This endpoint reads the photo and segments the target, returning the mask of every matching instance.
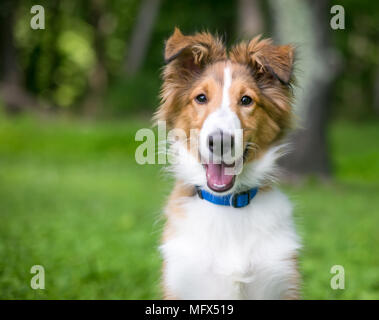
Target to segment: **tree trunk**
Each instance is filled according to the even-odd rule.
[[[130,44],[128,48],[128,54],[126,55],[126,59],[124,69],[127,76],[131,76],[138,72],[142,65],[145,58],[148,47],[148,45],[150,42],[154,24],[159,11],[160,0],[143,0],[140,6],[138,15],[132,35]]]
[[[94,28],[94,49],[96,56],[96,63],[94,68],[90,73],[88,79],[89,88],[83,104],[83,110],[84,114],[91,117],[98,113],[102,107],[102,103],[108,83],[108,74],[106,66],[105,48],[104,47],[106,30],[105,32],[102,22],[104,15],[105,0],[91,0],[89,4],[89,11],[90,15],[89,22]]]
[[[14,15],[17,8],[18,1],[14,0],[7,0],[3,2],[0,12],[1,17],[0,22],[0,26],[1,30],[0,35],[0,75],[1,79],[0,84],[0,89],[1,97],[5,104],[6,111],[10,113],[17,113],[29,107],[33,107],[37,105],[37,103],[33,97],[24,89],[23,82],[23,75],[18,64],[16,49],[14,43],[14,32],[13,28],[14,20]]]
[[[298,86],[295,90],[296,103],[294,109],[295,113],[300,119],[299,127],[289,136],[292,151],[282,159],[281,164],[290,178],[313,174],[324,177],[329,177],[331,173],[331,167],[327,142],[327,129],[333,84],[339,69],[339,58],[329,43],[329,34],[330,30],[329,19],[330,6],[327,0],[310,1],[294,0],[271,0],[270,5],[277,23],[275,27],[277,37],[283,42],[293,42],[298,48],[299,64],[295,70]]]
[[[250,39],[255,36],[263,32],[264,30],[264,25],[263,20],[262,13],[259,0],[238,0],[238,5],[237,3],[238,9],[238,23],[237,27],[239,36],[246,39]]]

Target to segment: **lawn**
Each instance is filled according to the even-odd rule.
[[[0,299],[150,299],[161,298],[159,283],[161,263],[157,250],[162,226],[161,209],[172,182],[161,171],[160,166],[135,164],[134,154],[137,144],[134,140],[135,131],[150,124],[141,119],[95,122],[61,119],[37,119],[33,117],[19,117],[11,120],[1,117],[0,127]],[[379,148],[379,122],[356,124],[337,122],[331,126],[330,135],[331,150],[335,168],[335,179],[328,183],[311,179],[297,186],[282,186],[296,205],[295,213],[298,229],[303,238],[304,247],[300,257],[300,269],[304,279],[303,299],[379,299],[379,231]],[[330,286],[330,267],[341,264],[345,270],[345,290],[333,290]],[[32,275],[29,271],[33,265],[42,265],[45,269],[45,290],[34,290],[29,286]]]

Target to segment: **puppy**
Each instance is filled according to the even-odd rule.
[[[175,159],[170,167],[177,180],[165,209],[166,221],[160,250],[163,256],[163,290],[166,299],[298,299],[300,278],[297,269],[297,254],[300,244],[292,221],[292,207],[288,199],[273,186],[277,169],[275,162],[283,153],[282,138],[291,126],[292,115],[291,110],[294,55],[294,48],[289,45],[277,46],[269,39],[262,40],[258,36],[248,42],[239,43],[227,51],[220,39],[206,32],[188,36],[184,35],[176,28],[173,35],[166,41],[161,104],[155,115],[156,121],[165,121],[168,129],[182,132],[170,141],[170,155]]]

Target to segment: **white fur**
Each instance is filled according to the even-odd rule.
[[[162,245],[161,249],[165,262],[165,284],[172,294],[182,299],[279,299],[284,297],[286,292],[295,285],[291,281],[296,274],[295,264],[292,260],[300,246],[291,219],[291,206],[285,195],[275,190],[270,192],[258,193],[250,205],[239,209],[228,207],[218,206],[195,197],[183,199],[182,205],[185,212],[185,218],[171,218],[170,222],[174,224],[175,235]]]
[[[245,190],[254,187],[263,185],[268,182],[276,182],[279,171],[276,161],[287,153],[289,146],[288,144],[283,144],[272,147],[268,150],[266,152],[261,159],[248,163],[244,166],[241,174],[237,176],[235,187],[237,192]]]
[[[195,197],[180,199],[186,217],[176,218],[170,215],[170,221],[175,229],[175,235],[162,245],[161,249],[165,262],[165,284],[174,295],[182,299],[279,299],[284,297],[285,293],[293,287],[291,280],[296,276],[296,267],[293,260],[300,245],[292,221],[292,207],[287,198],[277,190],[266,192],[259,192],[247,207],[237,209],[216,205]],[[237,180],[234,190],[259,186],[268,179],[273,179],[276,168],[275,161],[283,152],[283,145],[269,149],[261,159],[246,165]],[[187,150],[182,144],[177,143],[178,156],[183,158],[178,161],[178,165],[171,168],[177,178],[191,185],[199,185],[206,189],[205,173],[202,166]]]

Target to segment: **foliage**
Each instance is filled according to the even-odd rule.
[[[345,9],[345,30],[332,31],[332,35],[342,64],[342,71],[335,87],[334,103],[335,107],[333,113],[335,117],[354,119],[368,119],[373,116],[378,116],[378,112],[373,109],[375,91],[379,89],[374,84],[379,81],[379,27],[378,23],[379,19],[379,7],[377,2],[366,0],[360,1],[346,0],[342,2],[338,1],[332,1],[332,4],[341,4]]]
[[[126,38],[133,24],[138,4],[137,0],[118,1],[114,0],[103,2],[99,31],[93,23],[93,14],[91,10],[94,1],[89,0],[71,1],[44,1],[39,2],[45,9],[45,30],[34,30],[30,28],[29,22],[31,17],[30,8],[35,4],[31,1],[24,1],[18,6],[15,22],[15,38],[22,69],[26,76],[26,87],[40,97],[59,107],[77,107],[83,97],[87,93],[89,79],[99,58],[95,48],[95,32],[102,32],[104,36],[105,60],[107,71],[111,79],[119,74],[126,51]]]
[[[122,0],[100,1],[89,0],[69,1],[51,1],[43,0],[38,3],[45,7],[46,19],[46,30],[31,30],[29,23],[31,16],[30,9],[34,1],[27,0],[17,2],[15,22],[15,43],[20,65],[25,77],[24,85],[29,91],[58,109],[81,110],[87,95],[92,94],[89,89],[89,84],[93,78],[97,63],[103,58],[108,80],[105,90],[104,111],[111,114],[132,113],[154,109],[158,105],[159,75],[163,62],[162,56],[164,41],[171,33],[175,25],[180,27],[186,34],[206,29],[223,35],[228,45],[239,39],[236,28],[237,18],[237,2],[223,0],[217,1],[186,0],[176,1],[163,1],[154,28],[144,66],[134,78],[127,79],[124,71],[125,57],[127,56],[130,36],[136,21],[141,0]],[[379,77],[378,55],[379,51],[378,6],[377,2],[367,0],[361,1],[345,0],[343,4],[346,15],[346,30],[330,31],[343,67],[343,71],[337,82],[334,97],[334,115],[338,117],[366,119],[374,115],[374,85]],[[93,8],[95,3],[100,3],[100,19],[98,23],[94,23],[95,12]],[[95,38],[100,34],[104,53],[98,52]],[[267,21],[271,21],[267,3],[262,3]],[[266,24],[269,32],[270,23]],[[331,5],[339,2],[331,1]]]

